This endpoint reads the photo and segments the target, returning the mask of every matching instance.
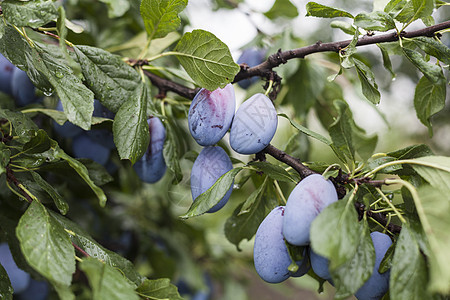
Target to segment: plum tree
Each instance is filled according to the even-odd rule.
[[[359,300],[378,300],[382,298],[387,292],[389,288],[390,269],[383,273],[379,273],[379,268],[382,261],[387,251],[392,244],[391,238],[387,235],[383,233],[375,231],[370,234],[375,250],[375,263],[371,277],[364,284],[355,294],[356,298]]]
[[[1,54],[0,55],[0,91],[4,93],[12,95],[12,91],[11,86],[13,70],[17,68],[8,60]]]
[[[255,235],[253,254],[254,265],[257,273],[264,281],[271,283],[279,283],[287,279],[291,276],[295,277],[299,277],[305,274],[308,270],[307,259],[296,262],[299,267],[298,271],[292,274],[288,269],[292,262],[282,232],[282,227],[285,210],[285,206],[278,206],[273,209],[264,219],[259,226]]]
[[[301,181],[294,189],[291,193],[286,203],[285,216],[283,219],[283,234],[287,241],[294,245],[307,245],[310,241],[310,227],[312,222],[323,209],[338,199],[335,187],[330,181],[325,179],[322,175],[316,174],[312,174]]]
[[[244,63],[249,67],[253,67],[263,62],[266,54],[266,52],[264,49],[260,49],[253,47],[249,48],[247,48],[243,50],[240,56],[237,61],[238,64],[242,64]],[[243,80],[238,82],[238,84],[241,88],[246,89],[252,85],[253,84],[259,81],[259,78],[255,77],[251,77],[253,78]]]
[[[20,293],[24,291],[28,286],[30,282],[30,275],[26,272],[18,268],[11,253],[10,249],[7,243],[0,243],[0,262],[3,267],[7,273],[10,281],[15,293]]]
[[[24,106],[35,102],[39,99],[36,95],[36,89],[34,85],[28,76],[26,72],[18,68],[15,68],[12,74],[11,84],[11,88],[12,94],[16,101],[19,106]]]
[[[189,109],[188,120],[189,129],[193,138],[194,138],[200,146],[211,146],[219,142],[228,130],[231,124],[235,111],[235,95],[233,85],[227,84],[223,89],[219,88],[213,91],[209,91],[205,89],[201,89],[196,95],[192,101]]]
[[[166,131],[164,126],[161,121],[158,117],[151,117],[147,120],[150,136],[150,143],[147,150],[144,154],[141,159],[136,162],[133,167],[140,178],[145,182],[149,183],[153,183],[159,181],[164,175],[166,171],[166,165],[163,154],[163,146],[165,141],[166,135]]]
[[[253,154],[259,152],[268,146],[276,131],[278,122],[276,110],[271,100],[263,94],[257,93],[244,102],[238,109],[233,120],[230,132],[230,145],[237,153],[244,154]]]
[[[227,153],[219,146],[212,147],[204,147],[193,164],[191,172],[190,181],[191,192],[193,201],[196,201],[197,197],[208,189],[224,174],[234,168]],[[232,185],[222,199],[207,212],[211,213],[216,212],[226,204],[232,193]]]

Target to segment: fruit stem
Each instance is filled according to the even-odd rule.
[[[375,188],[375,189],[380,195],[383,199],[392,209],[399,218],[400,219],[402,223],[406,223],[406,221],[405,219],[397,209],[392,203],[386,196],[382,190],[380,188],[376,187]]]
[[[283,205],[286,205],[287,201],[279,185],[277,180],[275,180],[273,181],[278,193],[280,196],[283,202]]]

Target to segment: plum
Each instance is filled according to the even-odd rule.
[[[72,138],[82,133],[83,131],[81,128],[73,124],[68,121],[67,121],[62,125],[57,124],[59,123],[53,122],[53,127],[57,134],[62,137],[68,138]],[[61,101],[59,100],[55,109],[59,111],[63,111],[63,107]]]
[[[356,298],[359,300],[377,300],[382,298],[387,292],[389,288],[389,284],[390,270],[382,274],[381,275],[378,271],[380,264],[384,257],[387,251],[392,244],[392,242],[389,236],[385,234],[375,231],[370,234],[375,250],[375,263],[372,275],[365,283],[355,294]]]
[[[329,260],[326,258],[314,252],[310,246],[309,256],[310,255],[311,266],[314,272],[320,277],[328,281],[332,280],[331,275],[329,272]]]
[[[236,64],[241,64],[245,63],[248,67],[253,67],[263,62],[265,58],[266,51],[265,50],[252,47],[253,48],[248,48],[243,50],[241,55],[238,59]],[[251,85],[257,82],[258,82],[259,78],[257,77],[252,77],[254,78],[245,79],[238,82],[238,84],[241,88],[246,89]]]
[[[106,164],[109,158],[110,154],[110,149],[103,145],[93,140],[84,132],[76,136],[73,140],[72,148],[73,150],[73,154],[78,158],[87,158],[92,160],[102,165]]]
[[[28,287],[30,280],[30,275],[26,272],[18,268],[14,260],[9,247],[7,243],[0,243],[0,262],[3,267],[7,273],[9,278],[15,294],[24,291]]]
[[[219,88],[213,91],[202,89],[197,93],[190,105],[188,116],[188,122],[190,133],[200,146],[211,146],[219,142],[228,130],[231,124],[235,110],[235,97],[233,85],[229,84],[222,89]]]
[[[338,199],[335,187],[331,182],[318,174],[312,174],[301,181],[292,191],[286,203],[285,216],[283,220],[283,235],[290,244],[301,246],[308,245],[310,241],[310,227],[312,222],[323,209]]]
[[[239,107],[235,115],[230,132],[230,145],[237,153],[244,154],[253,154],[259,152],[269,145],[276,131],[278,122],[275,108],[271,100],[263,94],[259,93],[252,96]]]
[[[256,271],[263,280],[269,283],[279,283],[285,280],[291,276],[296,277],[304,275],[309,269],[307,262],[307,258],[297,262],[299,269],[296,273],[291,273],[288,268],[292,261],[289,255],[288,251],[282,232],[282,227],[285,210],[285,206],[277,206],[267,215],[259,226],[255,235],[254,248],[254,263]]]
[[[110,149],[114,149],[115,147],[112,131],[104,129],[99,129],[93,128],[87,132],[88,136],[95,141],[105,146]],[[96,99],[94,99],[94,107],[93,116],[96,117],[108,118],[109,119],[114,119],[115,115],[104,106]]]
[[[166,164],[163,155],[163,148],[166,136],[166,132],[162,122],[159,118],[155,117],[150,117],[147,121],[149,127],[150,137],[150,143],[148,148],[141,159],[136,162],[133,166],[138,176],[145,182],[149,183],[153,183],[158,181],[162,178],[165,173],[166,169]]]
[[[17,68],[7,59],[1,54],[0,55],[0,91],[7,94],[12,95],[12,91],[11,86],[13,70]]]
[[[24,300],[44,300],[48,299],[49,289],[50,291],[49,284],[45,281],[41,281],[35,280],[31,277],[28,287],[23,291],[17,295],[18,296],[13,299]]]
[[[232,169],[233,167],[230,159],[226,152],[219,146],[204,147],[196,159],[192,167],[190,181],[192,198],[195,201],[199,195],[200,195],[210,188],[221,176]],[[223,198],[214,206],[208,211],[210,213],[215,212],[222,208],[227,203],[232,191],[232,185]]]
[[[23,106],[36,102],[38,98],[35,93],[36,89],[32,82],[28,76],[25,71],[15,68],[12,74],[12,78],[11,85],[12,93],[15,100],[18,105]]]

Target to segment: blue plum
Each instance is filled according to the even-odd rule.
[[[263,62],[265,58],[266,51],[262,49],[254,48],[248,48],[243,50],[241,56],[237,59],[237,64],[241,64],[246,63],[249,67],[253,67]],[[252,77],[254,78],[246,79],[242,80],[238,82],[238,84],[241,88],[246,89],[256,82],[258,82],[259,78],[257,77]]]
[[[13,70],[17,68],[8,60],[1,54],[0,55],[0,91],[4,93],[12,95],[12,91],[11,86]]]
[[[219,88],[213,91],[202,89],[197,93],[190,105],[188,116],[188,122],[190,133],[200,146],[211,146],[219,142],[229,129],[235,112],[235,96],[234,89],[232,84],[228,84],[222,89]]]
[[[329,180],[318,174],[313,174],[303,179],[292,191],[287,201],[285,215],[283,223],[283,235],[290,244],[301,246],[308,245],[310,241],[310,227],[312,222],[323,209],[338,199],[335,187]]]
[[[237,153],[244,154],[253,154],[259,152],[269,145],[276,131],[278,122],[275,108],[271,100],[263,94],[259,93],[252,96],[239,107],[235,115],[230,132],[230,145]]]
[[[387,292],[389,288],[389,284],[390,270],[382,274],[381,275],[378,271],[380,264],[384,257],[387,251],[392,244],[392,242],[389,236],[385,234],[375,231],[370,234],[375,250],[375,263],[372,275],[358,291],[354,294],[358,300],[377,300],[382,298]]]
[[[18,105],[23,106],[37,102],[38,98],[35,93],[36,93],[36,89],[32,82],[26,73],[26,72],[16,68],[13,72],[12,76],[11,87],[13,96],[15,100]]]
[[[93,128],[87,132],[88,136],[93,140],[105,146],[110,149],[114,149],[115,147],[112,131],[104,129],[97,129]],[[93,117],[100,117],[105,118],[114,119],[115,115],[104,106],[98,100],[94,99],[94,106]]]
[[[332,278],[331,279],[331,274],[329,272],[329,260],[326,258],[314,252],[310,246],[310,253],[309,251],[310,256],[311,266],[314,272],[320,277],[326,280],[330,281]]]
[[[15,294],[24,291],[28,286],[30,282],[30,275],[26,272],[18,268],[14,260],[9,247],[7,243],[0,243],[0,262],[3,267],[8,275]]]
[[[308,271],[307,260],[305,259],[298,262],[299,270],[293,274],[289,272],[288,268],[291,263],[291,261],[285,241],[282,234],[282,227],[285,210],[285,206],[278,206],[273,209],[265,218],[259,226],[255,235],[254,248],[253,252],[255,269],[259,276],[265,281],[269,283],[279,283],[287,279],[291,276],[298,277],[303,275]]]
[[[49,289],[49,285],[46,281],[42,281],[34,280],[32,277],[28,286],[24,291],[23,290],[20,294],[19,293],[15,299],[22,300],[44,300],[48,299]]]
[[[163,154],[163,148],[166,136],[166,132],[163,124],[159,118],[155,117],[152,117],[147,120],[149,128],[150,136],[150,143],[148,148],[141,159],[136,162],[133,166],[138,176],[145,182],[149,183],[153,183],[158,181],[162,178],[166,171],[166,165]]]
[[[53,127],[57,134],[62,137],[68,138],[72,138],[82,133],[83,131],[81,128],[73,124],[68,121],[67,121],[62,125],[57,124],[59,123],[53,122]],[[61,101],[59,100],[55,109],[59,111],[63,111],[63,107]]]
[[[191,172],[190,182],[192,198],[195,201],[199,195],[203,193],[208,189],[224,174],[232,169],[233,167],[230,159],[226,152],[219,146],[213,147],[205,147],[200,153],[194,163]],[[222,208],[227,203],[232,191],[232,185],[223,198],[214,206],[208,211],[210,213],[215,212]]]
[[[94,141],[84,132],[73,138],[73,142],[72,146],[73,154],[78,158],[87,158],[92,160],[100,164],[105,165],[109,159],[110,153],[110,149],[105,146]]]

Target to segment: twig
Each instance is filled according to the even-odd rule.
[[[315,172],[310,169],[301,163],[301,161],[289,155],[283,151],[277,148],[270,144],[262,151],[272,156],[278,160],[285,163],[290,166],[299,173],[299,175],[303,178],[315,173]]]
[[[395,234],[399,234],[402,228],[402,227],[398,225],[390,223],[389,224],[385,215],[381,213],[375,213],[370,210],[365,211],[365,205],[361,203],[357,202],[355,202],[355,207],[357,210],[360,216],[362,216],[366,212],[367,216],[372,218],[387,228],[387,230]]]
[[[82,255],[86,257],[90,257],[90,255],[80,247],[76,244],[73,241],[72,243],[73,247],[82,254]]]

